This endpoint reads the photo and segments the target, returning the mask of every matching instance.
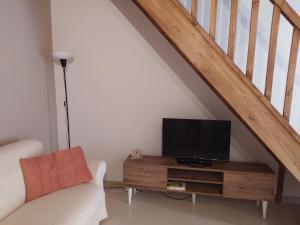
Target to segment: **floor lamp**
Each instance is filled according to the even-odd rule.
[[[71,57],[71,56],[69,52],[54,52],[53,55],[54,59],[59,62],[62,67],[63,71],[64,86],[65,92],[65,97],[64,104],[66,116],[66,120],[67,136],[67,143],[69,149],[71,145],[70,132],[70,128],[69,115],[68,96],[67,86],[66,75],[66,68],[69,61],[70,63]]]

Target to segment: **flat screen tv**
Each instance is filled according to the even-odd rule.
[[[209,161],[229,161],[230,146],[231,121],[211,120],[203,120],[183,119],[163,118],[163,156],[170,157],[174,157],[178,159],[187,159]]]

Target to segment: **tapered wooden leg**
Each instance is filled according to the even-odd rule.
[[[196,193],[192,193],[192,201],[194,205],[196,202]]]
[[[128,188],[128,204],[131,205],[132,198],[133,188]]]
[[[262,206],[263,218],[266,219],[267,214],[268,202],[269,201],[262,201]]]
[[[260,204],[260,200],[257,200],[257,206],[261,205]]]

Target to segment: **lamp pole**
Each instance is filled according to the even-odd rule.
[[[60,62],[63,69],[64,81],[65,94],[65,98],[64,105],[66,113],[66,117],[67,121],[66,120],[67,132],[67,141],[68,147],[69,149],[71,144],[70,135],[70,129],[69,116],[68,99],[67,85],[66,78],[66,71],[67,59],[60,59]]]
[[[66,72],[67,63],[72,61],[68,61],[73,59],[70,53],[66,51],[60,51],[56,52],[53,52],[52,54],[54,58],[54,60],[59,60],[60,63],[63,69],[63,78],[64,82],[65,96],[64,105],[66,116],[66,122],[65,120],[67,131],[67,146],[70,150],[71,145],[70,134],[70,127],[69,114],[68,95],[67,87]]]

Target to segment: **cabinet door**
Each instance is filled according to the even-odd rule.
[[[223,193],[224,197],[240,199],[261,200],[272,200],[274,197],[275,178],[273,174],[250,173],[226,172],[224,172],[224,186]]]
[[[124,181],[125,185],[132,186],[142,187],[156,189],[166,189],[167,185],[167,168],[162,167],[142,166],[136,166],[133,165],[129,166],[125,166],[124,169]]]

